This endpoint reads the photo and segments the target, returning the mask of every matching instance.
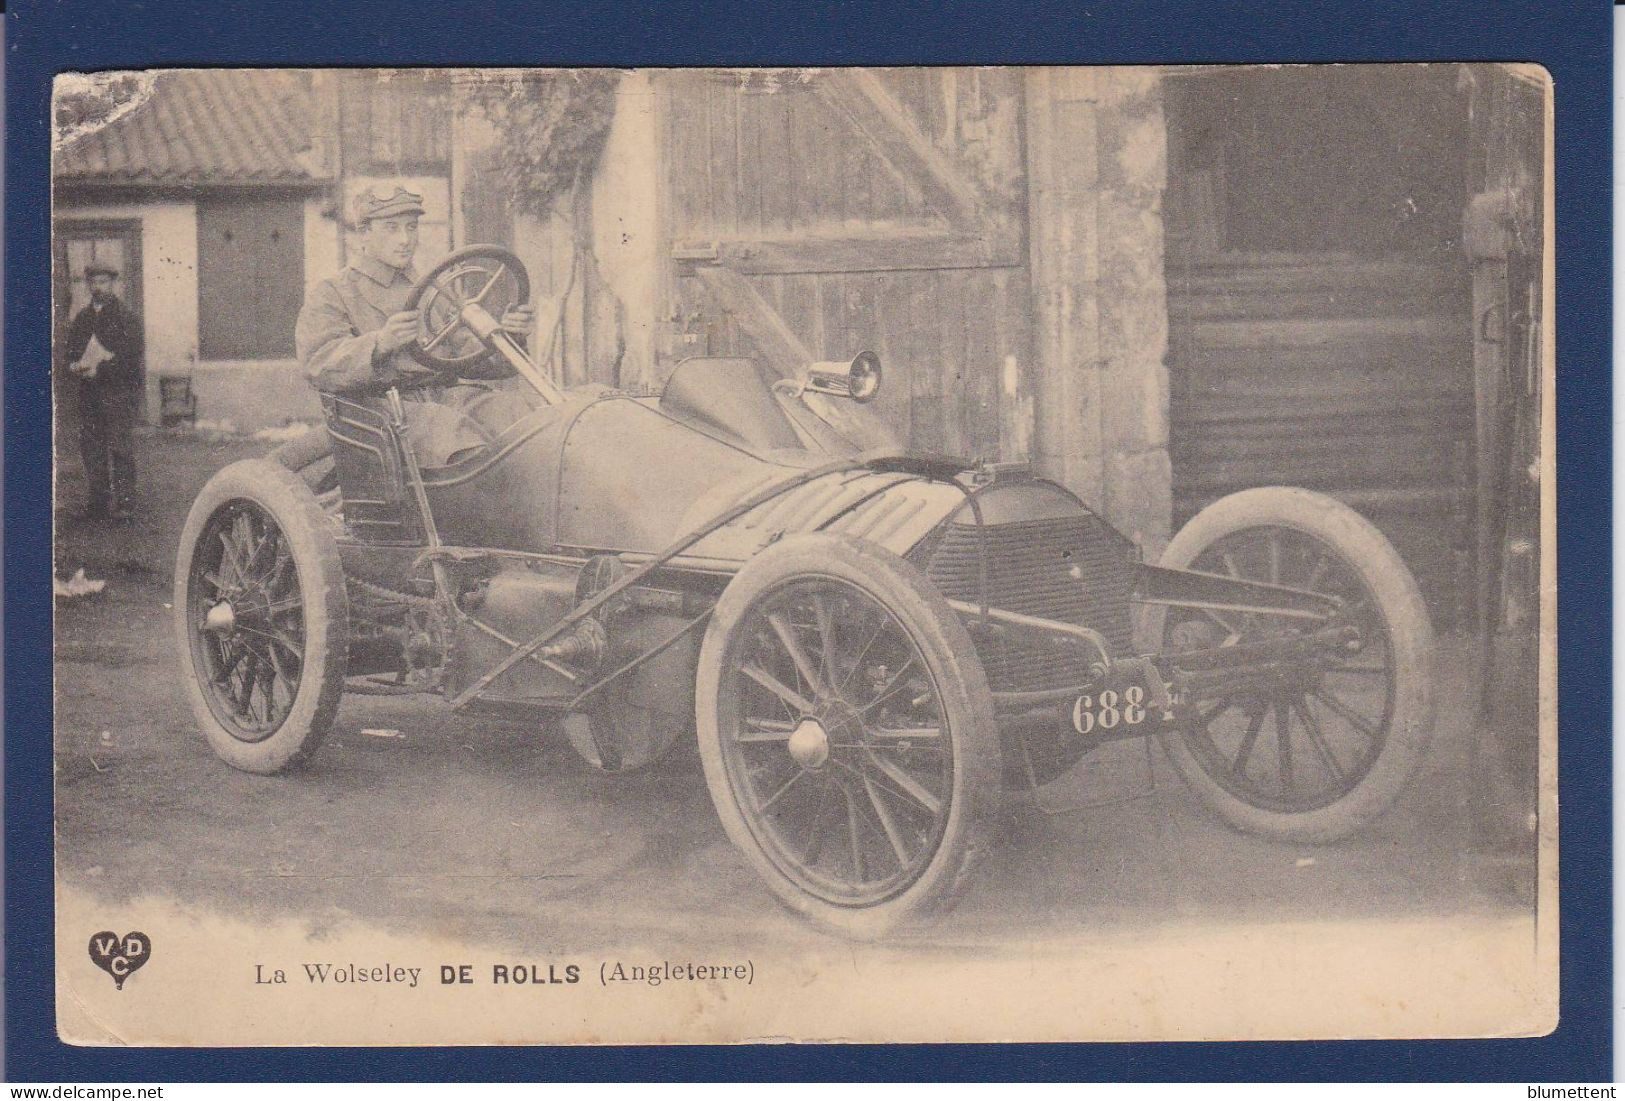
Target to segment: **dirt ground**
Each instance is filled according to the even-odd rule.
[[[316,922],[350,918],[498,946],[529,943],[545,927],[552,951],[584,950],[615,936],[791,947],[824,939],[778,908],[722,834],[694,756],[682,754],[653,772],[622,778],[598,775],[544,729],[453,714],[437,702],[348,697],[330,738],[307,770],[273,779],[234,772],[211,756],[182,699],[169,610],[175,539],[194,493],[227,461],[268,451],[267,443],[157,433],[140,439],[141,511],[131,525],[92,527],[71,519],[79,493],[69,468],[60,483],[57,571],[64,578],[80,567],[108,584],[98,595],[57,601],[56,674],[57,857],[63,883],[111,901],[153,894],[239,916],[295,914]],[[1472,732],[1465,640],[1442,639],[1438,744],[1424,774],[1386,819],[1353,841],[1310,849],[1235,834],[1209,815],[1142,743],[1121,743],[1053,796],[1092,805],[1060,815],[1014,809],[1003,824],[999,852],[949,918],[907,938],[921,947],[1133,936],[1194,918],[1240,925],[1300,920],[1441,919],[1528,912],[1494,888],[1468,854],[1466,746]],[[364,734],[375,727],[400,730],[398,739]],[[1155,788],[1132,799],[1149,777]]]

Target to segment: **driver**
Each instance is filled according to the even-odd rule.
[[[425,370],[404,351],[418,336],[418,311],[403,308],[417,277],[411,266],[418,241],[418,221],[424,210],[421,197],[398,185],[389,190],[363,189],[353,204],[358,255],[336,276],[310,286],[296,324],[297,357],[309,381],[319,390],[338,393],[423,377]],[[483,448],[490,437],[479,422],[511,403],[490,401],[490,389],[481,386],[447,385],[414,389],[405,393],[407,441],[421,466],[442,466],[471,449]],[[533,309],[526,303],[509,308],[500,321],[504,329],[528,333],[533,321]],[[484,426],[492,432],[505,425]]]

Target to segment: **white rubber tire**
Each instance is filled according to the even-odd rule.
[[[223,468],[205,486],[193,504],[182,532],[175,571],[174,620],[182,677],[192,711],[215,753],[234,768],[261,774],[276,773],[308,761],[329,730],[342,695],[347,662],[349,608],[345,579],[330,520],[304,480],[275,461],[246,459]],[[235,737],[207,700],[193,648],[192,562],[212,516],[238,499],[250,501],[269,514],[288,541],[299,582],[304,621],[303,659],[299,685],[288,713],[274,732],[257,742]]]
[[[813,923],[844,936],[871,939],[943,912],[953,905],[987,852],[1002,793],[1000,743],[985,671],[958,616],[917,568],[874,544],[823,533],[788,537],[752,559],[725,589],[712,616],[699,658],[696,705],[699,750],[710,792],[724,829],[781,903]],[[740,806],[725,761],[719,719],[719,689],[723,672],[736,664],[737,630],[759,598],[792,580],[825,577],[862,589],[904,627],[926,663],[946,717],[954,764],[947,819],[940,842],[928,864],[906,888],[883,901],[861,907],[837,905],[801,889],[764,852]]]
[[[1426,607],[1411,573],[1385,536],[1371,523],[1343,503],[1324,495],[1299,488],[1266,487],[1241,491],[1212,503],[1191,519],[1171,541],[1160,561],[1165,568],[1187,568],[1218,539],[1254,527],[1281,527],[1304,533],[1328,545],[1354,570],[1371,594],[1386,624],[1392,649],[1395,677],[1391,718],[1384,743],[1368,772],[1349,792],[1330,804],[1310,811],[1293,813],[1252,805],[1224,788],[1211,777],[1177,731],[1163,734],[1161,741],[1172,764],[1192,790],[1220,817],[1240,830],[1294,842],[1327,843],[1358,832],[1391,807],[1418,769],[1430,748],[1434,723],[1433,672],[1435,657],[1434,635]],[[1166,608],[1151,606],[1147,609],[1148,638],[1162,639]]]

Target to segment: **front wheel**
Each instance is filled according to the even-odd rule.
[[[1430,743],[1433,724],[1433,631],[1415,580],[1389,542],[1370,522],[1333,498],[1296,488],[1266,487],[1232,494],[1203,509],[1171,541],[1160,564],[1319,592],[1341,600],[1341,618],[1358,633],[1360,651],[1315,663],[1263,684],[1251,683],[1198,706],[1184,729],[1163,736],[1163,745],[1177,771],[1210,808],[1237,828],[1290,841],[1329,842],[1356,832],[1389,808],[1417,769]],[[1302,621],[1265,613],[1175,606],[1155,610],[1149,625],[1175,665],[1179,651],[1209,649],[1290,635],[1302,630]]]
[[[878,546],[817,533],[787,538],[750,561],[724,592],[716,608],[700,654],[697,693],[698,745],[711,794],[726,831],[781,902],[818,924],[848,935],[877,937],[901,923],[948,908],[987,848],[990,825],[1000,796],[1000,749],[989,687],[973,646],[955,613],[915,568]]]
[[[175,575],[175,624],[185,686],[194,714],[217,755],[236,768],[258,773],[274,773],[308,759],[330,727],[342,693],[347,660],[348,607],[344,576],[330,520],[305,481],[276,462],[249,459],[224,468],[208,482],[193,505],[182,533]]]

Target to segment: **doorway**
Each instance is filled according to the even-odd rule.
[[[1460,622],[1471,610],[1473,563],[1473,346],[1471,282],[1461,241],[1461,218],[1468,199],[1469,110],[1457,65],[1197,69],[1171,75],[1166,84],[1170,176],[1166,195],[1171,451],[1176,528],[1207,503],[1233,491],[1265,484],[1300,485],[1335,496],[1367,516],[1387,535],[1415,574],[1436,625]]]
[[[83,478],[79,452],[77,394],[59,350],[71,320],[89,304],[90,299],[84,269],[92,263],[110,266],[120,273],[115,292],[142,327],[144,345],[146,332],[142,300],[141,220],[137,219],[84,219],[57,218],[53,227],[52,309],[53,331],[52,387],[54,419],[54,450],[61,491],[61,480]],[[146,419],[145,363],[138,392],[138,419]]]

